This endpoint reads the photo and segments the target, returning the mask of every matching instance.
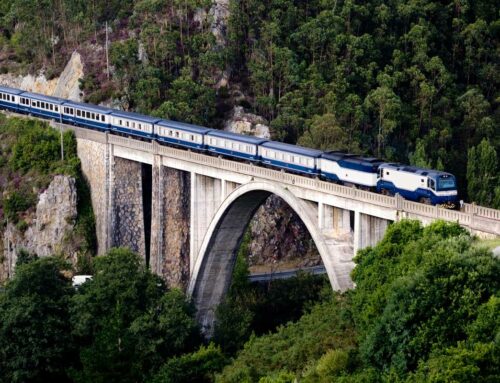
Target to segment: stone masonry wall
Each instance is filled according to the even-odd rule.
[[[112,231],[110,234],[112,237],[111,245],[114,247],[128,247],[145,259],[146,255],[145,244],[144,219],[143,208],[142,183],[142,167],[141,163],[120,158],[115,156],[114,161],[113,175],[112,208]]]
[[[151,268],[165,280],[170,287],[177,287],[185,289],[189,280],[190,236],[190,173],[157,165],[153,170],[153,216],[151,230],[152,235],[151,252]]]
[[[82,171],[90,186],[91,190],[91,198],[96,224],[96,232],[98,247],[98,254],[104,254],[107,249],[107,215],[108,211],[107,200],[108,199],[106,182],[107,164],[107,145],[105,144],[83,139],[77,139],[77,152],[81,162]]]

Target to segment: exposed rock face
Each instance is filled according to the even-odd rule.
[[[235,106],[232,114],[230,118],[225,123],[224,130],[236,133],[242,134],[246,134],[256,136],[261,138],[270,139],[270,131],[266,120],[260,116],[250,113],[246,113],[242,106]]]
[[[78,52],[74,51],[70,59],[65,68],[58,79],[57,84],[52,95],[55,96],[76,101],[82,101],[81,92],[79,88],[79,79],[83,78],[83,66],[80,54]]]
[[[112,226],[115,232],[111,233],[112,239],[112,246],[116,247],[119,246],[128,247],[133,251],[146,258],[145,240],[144,219],[142,184],[142,164],[137,162],[115,157],[114,162],[114,190],[112,213]]]
[[[320,263],[320,259],[319,254],[306,227],[300,219],[290,207],[281,198],[274,196],[270,196],[258,210],[255,215],[250,224],[251,241],[249,248],[249,266],[267,264],[288,263],[293,262],[295,266],[300,267],[313,266]]]
[[[69,244],[65,243],[65,236],[73,230],[77,216],[77,192],[75,178],[60,175],[55,177],[48,187],[39,197],[33,222],[24,233],[9,222],[4,233],[3,248],[3,270],[0,270],[0,280],[4,280],[13,274],[19,251],[23,249],[40,257],[63,253],[69,254],[72,261],[76,261],[76,254]]]
[[[216,37],[217,44],[220,46],[226,46],[227,21],[229,17],[229,0],[216,0],[212,2],[212,6],[209,13],[212,17],[212,21],[211,30],[212,34]]]
[[[25,76],[15,76],[8,73],[0,75],[0,84],[6,86],[43,94],[52,95],[57,85],[57,79],[48,80],[43,73],[40,73],[36,76],[29,74]]]
[[[49,80],[48,81],[42,71],[36,76],[29,74],[25,76],[14,76],[11,74],[4,74],[0,75],[0,84],[11,87],[39,93],[43,94],[56,96],[69,99],[76,101],[81,101],[79,85],[79,79],[83,77],[83,66],[79,52],[75,51],[67,64],[60,77]]]

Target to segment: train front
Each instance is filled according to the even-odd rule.
[[[458,197],[457,186],[455,176],[448,173],[440,172],[434,177],[435,185],[435,189],[433,190],[432,205],[439,205],[445,208],[452,209],[458,207]]]

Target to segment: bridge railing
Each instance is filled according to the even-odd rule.
[[[77,137],[105,143],[109,143],[129,148],[183,160],[261,178],[273,180],[284,184],[293,185],[337,195],[343,197],[373,204],[431,218],[440,218],[472,227],[475,225],[475,217],[481,218],[489,220],[500,221],[500,210],[493,209],[473,204],[464,204],[463,211],[450,210],[414,202],[397,197],[392,197],[319,180],[319,179],[306,177],[263,167],[199,153],[161,145],[155,142],[143,141],[81,128],[76,128],[72,126],[52,122],[52,125],[57,128],[70,129],[74,130]]]
[[[466,204],[468,203],[464,204],[464,212],[478,216],[488,218],[499,220],[500,220],[500,210],[498,210],[481,206],[480,206],[473,204]]]

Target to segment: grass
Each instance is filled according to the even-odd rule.
[[[492,250],[500,246],[500,237],[498,237],[494,239],[482,239],[477,242],[477,245],[480,246],[485,246],[490,249]]]

